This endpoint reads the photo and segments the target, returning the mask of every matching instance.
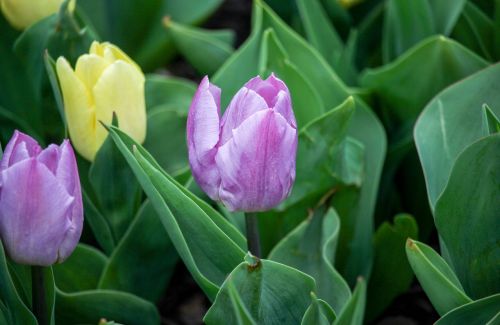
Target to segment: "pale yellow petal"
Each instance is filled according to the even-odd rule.
[[[89,92],[89,96],[93,96],[91,92],[92,89],[109,63],[100,56],[93,54],[85,54],[80,56],[76,63],[75,72],[79,79],[84,83],[86,87]],[[93,104],[93,98],[92,101]]]
[[[125,53],[118,47],[108,42],[102,43],[103,47],[104,45],[104,58],[109,61],[112,62],[119,60],[122,60],[132,65],[137,69],[142,72],[141,68]]]
[[[144,92],[144,75],[132,65],[122,60],[118,60],[106,68],[93,90],[96,107],[96,119],[106,123],[110,123],[112,119],[112,113],[116,112],[118,119],[119,127],[139,143],[144,141],[146,133],[146,116]],[[106,137],[107,133],[103,127],[98,127],[97,132],[97,142],[102,143]]]
[[[85,158],[91,161],[93,160],[96,152],[96,120],[95,107],[91,106],[92,102],[88,95],[88,92],[84,84],[76,75],[69,64],[63,57],[57,59],[56,68],[63,97],[65,115],[71,139],[76,150]]]

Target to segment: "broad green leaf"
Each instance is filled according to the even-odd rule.
[[[173,20],[180,23],[185,24],[195,25],[199,24],[205,20],[222,4],[223,0],[203,0],[205,1],[193,0],[175,1],[161,0],[162,6],[152,21],[152,25],[149,32],[140,47],[136,56],[137,62],[147,70],[151,70],[162,65],[167,59],[172,57],[173,52],[173,46],[171,37],[165,31],[162,21],[163,18],[168,16]]]
[[[295,65],[288,60],[288,56],[272,29],[268,29],[263,33],[261,50],[260,65],[260,74],[266,74],[274,73],[287,84],[290,91],[293,105],[294,113],[296,117],[298,129],[300,129],[308,123],[323,114],[325,110],[324,105],[319,95],[315,89]]]
[[[340,150],[342,141],[345,139],[350,120],[353,116],[355,103],[353,98],[349,97],[345,102],[312,121],[303,127],[299,133],[299,145],[297,155],[297,165],[296,180],[291,195],[285,203],[288,206],[297,202],[313,193],[323,193],[329,190],[339,183],[347,183],[342,178],[343,175],[338,175],[334,172],[333,167],[338,160],[338,153]],[[358,160],[350,163],[357,164],[362,163]],[[353,185],[361,186],[360,182]]]
[[[500,323],[500,294],[496,294],[469,303],[455,309],[446,314],[435,323],[437,325],[497,325]]]
[[[499,208],[500,188],[499,184],[500,176],[500,132],[496,134],[483,138],[466,148],[458,157],[453,167],[447,184],[436,204],[435,215],[435,220],[438,231],[445,244],[454,269],[466,292],[474,299],[482,298],[500,291],[500,278],[498,272],[498,261],[500,261],[500,227]]]
[[[115,241],[119,241],[127,230],[134,217],[140,202],[141,195],[140,186],[130,168],[111,138],[108,136],[103,144],[97,153],[89,171],[89,180],[94,190],[98,202],[97,206],[109,223]]]
[[[416,221],[412,216],[405,214],[400,214],[395,216],[393,225],[388,222],[384,222],[377,230],[374,237],[374,247],[375,253],[373,269],[368,286],[367,313],[367,319],[373,319],[382,313],[387,306],[389,306],[394,298],[408,290],[413,279],[413,272],[408,262],[404,248],[407,238],[417,238],[418,232],[418,227]]]
[[[436,33],[445,35],[449,35],[453,29],[467,1],[465,0],[430,0],[428,2],[431,8],[434,20],[435,29]]]
[[[236,320],[236,324],[241,325],[256,325],[256,323],[249,311],[245,305],[235,286],[232,282],[228,282],[228,293],[232,304],[234,315]]]
[[[150,202],[146,201],[142,206],[134,220],[110,257],[99,280],[98,289],[111,289],[128,292],[151,301],[157,301],[164,292],[178,259],[177,254],[159,217]]]
[[[340,312],[337,317],[333,324],[334,325],[363,325],[364,314],[366,303],[366,282],[362,277],[358,278],[356,286],[352,295],[348,302]]]
[[[490,17],[470,1],[465,4],[462,14],[453,31],[452,36],[465,46],[484,57],[485,58],[490,61],[494,61],[494,22]]]
[[[309,276],[297,270],[282,264],[266,260],[260,260],[247,254],[244,262],[237,266],[228,277],[222,286],[212,306],[204,317],[205,324],[235,324],[236,322],[229,292],[231,284],[236,289],[244,305],[257,324],[299,324],[310,302],[310,292],[315,291],[316,287],[314,280]]]
[[[330,209],[325,213],[324,208],[318,208],[313,215],[303,222],[276,245],[269,255],[269,259],[295,268],[311,276],[315,279],[318,289],[317,294],[320,299],[324,300],[332,307],[335,312],[339,313],[352,296],[349,287],[345,281],[335,269],[333,263],[340,225],[338,216],[334,210]]]
[[[148,114],[153,112],[157,108],[169,106],[168,107],[175,110],[181,113],[187,113],[192,99],[196,90],[196,86],[192,81],[174,77],[170,77],[154,74],[150,74],[146,76],[145,89],[146,105],[148,112]]]
[[[96,290],[82,291],[70,294],[57,290],[56,303],[56,324],[97,324],[103,318],[113,320],[118,323],[127,324],[156,325],[160,323],[160,316],[155,306],[149,302],[131,294],[118,291],[108,290]]]
[[[219,68],[234,51],[232,46],[235,36],[233,30],[219,30],[215,31],[192,27],[178,23],[169,18],[164,19],[164,24],[168,31],[171,35],[177,48],[190,64],[201,74],[211,74]]]
[[[326,302],[322,300],[317,298],[315,294],[311,291],[311,296],[312,300],[311,304],[305,312],[300,325],[328,325],[332,324],[336,317],[335,313],[332,309]]]
[[[106,256],[96,249],[91,246],[83,244],[78,244],[76,248],[67,260],[60,264],[55,264],[53,267],[55,281],[57,288],[69,293],[96,289],[103,270],[108,260]]]
[[[485,134],[493,134],[499,132],[500,132],[500,119],[490,107],[486,104],[484,104],[482,108],[483,108],[483,125]]]
[[[382,43],[382,49],[383,59],[385,63],[390,62],[399,56],[413,46],[424,39],[434,34],[435,29],[432,10],[428,0],[414,0],[410,1],[404,0],[387,0],[385,10]]]
[[[453,40],[440,36],[435,36],[427,39],[414,46],[393,62],[387,65],[367,71],[361,78],[361,84],[374,92],[380,100],[381,104],[388,113],[396,117],[395,124],[399,125],[403,122],[413,122],[431,98],[447,86],[487,66],[487,62],[469,50]]]
[[[115,245],[115,240],[113,235],[111,229],[109,222],[99,211],[92,201],[88,194],[86,190],[82,186],[82,192],[84,211],[84,220],[89,226],[97,242],[101,247],[106,254],[109,256],[114,249]]]
[[[406,253],[410,264],[414,272],[422,287],[426,293],[435,309],[442,315],[455,308],[472,301],[464,292],[458,278],[442,257],[437,254],[432,248],[420,242],[408,239],[406,246]]]
[[[176,110],[165,108],[158,108],[149,113],[147,118],[148,126],[147,134],[144,146],[156,159],[160,166],[174,177],[184,172],[189,167],[186,137],[186,133],[187,113],[181,113]]]
[[[496,85],[500,83],[500,64],[496,64],[478,72],[471,76],[449,87],[436,96],[426,107],[415,124],[414,135],[415,141],[425,177],[430,204],[433,210],[438,198],[447,183],[451,169],[459,153],[467,146],[481,137],[486,136],[483,124],[483,116],[482,107],[484,103],[488,103],[495,114],[500,116],[500,105],[493,105],[500,102],[500,94]]]
[[[8,268],[7,262],[2,243],[0,242],[0,316],[1,314],[0,321],[2,317],[7,320],[6,324],[21,325],[37,324],[36,319],[21,298],[15,287]]]
[[[116,127],[109,127],[110,134],[130,166],[151,201],[180,256],[197,282],[210,299],[214,299],[219,287],[230,272],[240,263],[244,256],[245,239],[237,229],[207,204],[192,194],[161,169],[151,156],[142,147]]]
[[[311,45],[317,49],[327,61],[330,61],[335,55],[343,50],[344,46],[342,41],[332,24],[331,24],[321,3],[320,0],[296,0],[297,6],[306,34],[306,36]]]

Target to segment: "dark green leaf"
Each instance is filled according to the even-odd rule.
[[[434,324],[439,325],[498,325],[500,322],[500,294],[497,294],[477,300],[464,305],[451,311],[445,315]]]

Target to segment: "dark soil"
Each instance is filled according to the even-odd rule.
[[[189,272],[183,264],[179,262],[164,297],[158,304],[162,317],[162,324],[175,325],[193,325],[202,324],[203,317],[210,306],[210,303],[191,276]],[[410,289],[405,293],[396,298],[380,317],[373,321],[373,325],[422,325],[433,324],[439,317],[417,281],[415,280]],[[248,36],[250,29],[252,0],[226,0],[219,10],[204,24],[204,28],[217,29],[233,29],[236,33],[236,48],[243,43]],[[179,56],[167,66],[169,74],[193,80],[197,82],[202,78],[191,66]]]

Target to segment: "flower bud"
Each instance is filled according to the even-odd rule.
[[[268,79],[263,80],[259,77],[253,78],[240,89],[231,101],[222,118],[220,118],[220,88],[210,84],[207,76],[202,80],[191,104],[187,125],[187,137],[190,165],[195,179],[202,189],[214,200],[221,200],[230,210],[250,212],[264,211],[275,207],[289,195],[295,178],[295,166],[297,143],[297,129],[289,92],[285,84],[272,74]]]
[[[46,266],[63,261],[70,255],[76,246],[81,235],[83,224],[83,218],[82,195],[75,156],[70,143],[67,139],[59,146],[52,144],[43,151],[34,139],[22,133],[16,131],[6,147],[0,165],[0,237],[9,256],[17,263]]]
[[[65,58],[59,57],[56,64],[57,72],[63,96],[65,115],[71,139],[77,151],[85,158],[92,161],[107,136],[107,130],[98,122],[100,121],[110,125],[114,111],[117,116],[120,128],[138,142],[142,144],[146,135],[146,117],[144,88],[145,78],[139,66],[117,47],[109,43],[101,43],[93,42],[88,53],[79,57],[74,71]]]
[[[6,18],[12,26],[18,29],[24,29],[46,17],[57,12],[64,0],[35,0],[37,1],[29,0],[0,0],[0,4],[1,10]],[[74,0],[70,4],[70,9],[74,8]]]

